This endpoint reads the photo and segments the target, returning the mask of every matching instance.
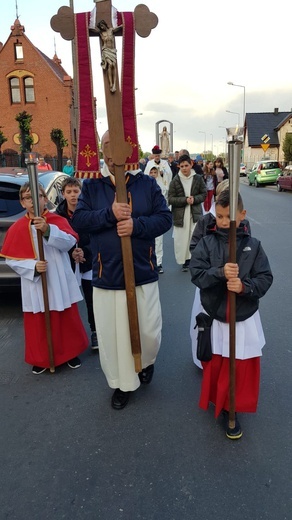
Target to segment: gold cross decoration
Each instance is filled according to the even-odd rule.
[[[96,155],[96,152],[90,149],[90,145],[88,144],[87,144],[84,149],[80,152],[81,155],[86,158],[86,163],[87,167],[91,167],[89,166],[91,165],[90,158]]]

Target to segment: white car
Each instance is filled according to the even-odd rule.
[[[246,167],[244,163],[241,163],[240,166],[240,176],[246,176]]]

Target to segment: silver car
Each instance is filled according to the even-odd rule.
[[[5,235],[7,230],[14,222],[25,214],[25,211],[21,205],[19,199],[19,190],[22,185],[29,181],[28,175],[26,169],[14,168],[0,168],[0,253],[2,247]],[[44,171],[38,173],[39,182],[44,186],[49,201],[47,206],[49,210],[54,210],[58,204],[62,199],[61,186],[64,179],[68,177],[66,174],[55,171]],[[20,277],[11,269],[6,264],[4,258],[0,257],[0,287],[20,286]],[[21,242],[21,237],[18,238]]]

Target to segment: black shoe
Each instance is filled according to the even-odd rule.
[[[97,350],[98,348],[98,344],[97,335],[95,331],[91,333],[91,349],[93,350]]]
[[[42,373],[47,370],[46,368],[35,366],[33,366],[32,369],[32,373],[38,375]]]
[[[145,368],[139,373],[138,374],[141,384],[150,384],[151,381],[153,377],[154,369],[154,365],[152,364]]]
[[[117,388],[114,392],[112,396],[111,403],[112,407],[117,410],[122,409],[126,406],[129,400],[130,394],[130,392],[124,392]]]
[[[223,417],[225,422],[225,432],[227,437],[232,440],[237,440],[241,438],[243,434],[240,424],[237,417],[237,413],[235,413],[235,427],[233,428],[229,428],[229,412],[226,410],[222,410]]]
[[[182,272],[187,272],[189,269],[190,260],[186,260],[182,267]]]
[[[158,268],[158,272],[159,274],[163,274],[164,272],[162,265],[159,265]]]
[[[80,367],[81,366],[81,362],[79,358],[77,357],[76,357],[72,359],[67,362],[67,365],[72,369],[76,369]]]

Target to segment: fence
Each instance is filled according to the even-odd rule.
[[[21,167],[21,155],[13,151],[6,150],[2,153],[0,153],[0,167]],[[57,157],[53,157],[45,155],[44,154],[44,158],[47,163],[51,165],[52,169],[57,171]],[[64,167],[68,159],[68,157],[63,157],[63,167]]]

